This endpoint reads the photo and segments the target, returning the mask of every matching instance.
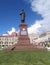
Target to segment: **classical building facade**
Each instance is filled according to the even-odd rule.
[[[18,33],[14,32],[10,35],[9,34],[2,36],[4,35],[0,35],[0,48],[3,48],[14,45],[16,42],[17,44],[18,38],[17,34]]]
[[[41,45],[50,46],[50,31],[47,32],[42,34],[41,34],[38,39],[35,40],[35,42],[40,44]]]

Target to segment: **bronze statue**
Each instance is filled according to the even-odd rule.
[[[24,9],[22,9],[20,14],[21,18],[21,23],[24,23],[25,21],[25,14]]]

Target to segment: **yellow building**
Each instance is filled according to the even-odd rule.
[[[18,39],[17,33],[13,32],[11,35],[7,35],[9,34],[2,36],[4,35],[0,36],[0,48],[6,48],[4,47],[15,45],[13,44],[17,43]]]

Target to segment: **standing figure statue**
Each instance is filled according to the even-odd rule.
[[[21,19],[21,23],[24,23],[25,21],[25,13],[23,8],[20,13]]]

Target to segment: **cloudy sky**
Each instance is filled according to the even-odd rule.
[[[21,10],[24,9],[26,14],[26,22],[28,25],[28,32],[31,33],[39,33],[40,34],[47,31],[50,31],[50,0],[0,0],[0,34],[5,34],[6,32],[10,33],[14,31],[18,31],[19,29],[19,25],[21,21],[20,19],[20,15],[19,15]]]

